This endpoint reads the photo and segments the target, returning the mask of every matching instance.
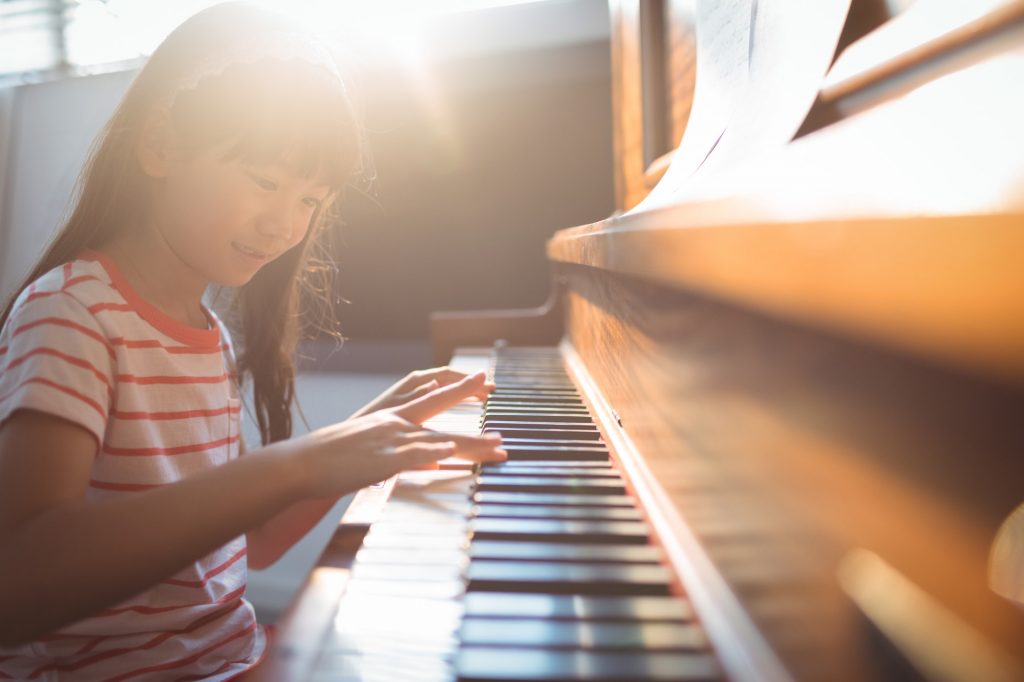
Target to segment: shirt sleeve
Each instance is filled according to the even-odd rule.
[[[81,302],[65,292],[55,292],[33,299],[29,297],[16,307],[0,332],[0,423],[4,422],[18,409],[32,409],[53,415],[83,426],[95,436],[98,446],[102,445],[114,395],[116,358],[114,350],[95,318]]]

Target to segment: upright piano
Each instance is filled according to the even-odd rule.
[[[1024,133],[1024,2],[838,2],[838,26],[824,15],[794,29],[795,16],[830,4],[776,1],[614,0],[611,4],[617,212],[603,222],[559,231],[547,244],[552,283],[550,301],[532,310],[438,313],[431,322],[436,360],[467,371],[487,369],[498,387],[485,405],[466,403],[430,422],[436,429],[502,432],[510,457],[506,464],[410,472],[359,493],[280,627],[256,680],[620,680],[1024,680]],[[756,138],[775,119],[744,107],[766,69],[802,68],[823,54],[765,65],[758,32],[771,17],[782,31],[812,30],[827,51],[809,97],[781,142]],[[729,63],[708,46],[729,30],[746,41],[738,99],[699,149],[700,126],[710,123],[708,68]],[[770,87],[796,86],[786,73]]]

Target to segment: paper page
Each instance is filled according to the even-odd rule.
[[[718,144],[699,170],[704,173],[736,164],[782,146],[792,140],[814,102],[830,66],[850,5],[850,0],[817,0],[811,4],[804,0],[758,0],[755,13],[748,87],[741,102]]]
[[[643,201],[631,210],[640,210],[671,201],[674,194],[700,166],[717,143],[747,87],[752,9],[755,0],[697,0],[696,23],[696,37],[697,47],[695,89],[690,114],[683,137],[664,176]]]
[[[817,0],[811,4],[804,0],[756,0],[750,31],[748,77],[739,92],[731,91],[731,107],[717,143],[706,157],[695,165],[689,162],[676,169],[674,160],[663,179],[640,208],[662,206],[692,198],[700,193],[703,178],[784,146],[794,137],[818,94],[830,65],[849,9],[850,0]],[[680,148],[682,152],[690,131],[688,127]],[[697,79],[702,76],[698,63]]]

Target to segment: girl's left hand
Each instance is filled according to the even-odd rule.
[[[444,366],[430,369],[414,371],[392,386],[371,402],[351,416],[354,418],[385,409],[398,408],[426,395],[439,388],[456,383],[467,377],[465,373]],[[472,395],[484,401],[495,386],[490,382],[484,382],[479,391]]]

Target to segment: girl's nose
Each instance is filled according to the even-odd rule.
[[[257,230],[260,234],[270,237],[276,237],[285,241],[290,241],[295,228],[293,212],[286,202],[278,201],[269,206],[260,217],[257,224]]]

